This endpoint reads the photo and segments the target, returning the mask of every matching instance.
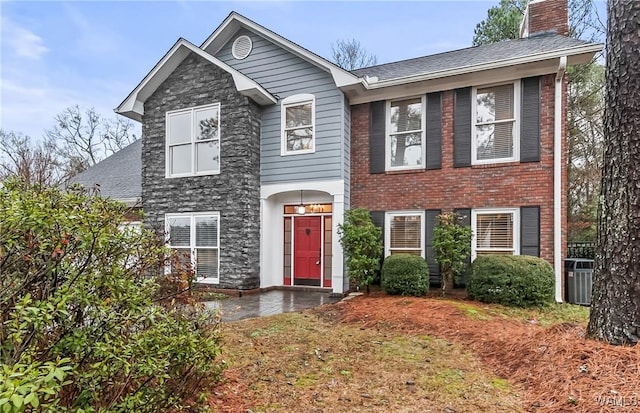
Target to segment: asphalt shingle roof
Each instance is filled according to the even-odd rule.
[[[142,144],[140,139],[131,144],[77,175],[70,180],[69,184],[78,183],[89,189],[98,184],[100,189],[100,195],[104,197],[122,200],[141,197],[141,154]]]
[[[555,34],[551,32],[545,32],[530,37],[513,40],[508,40],[491,44],[472,47],[421,57],[363,68],[351,71],[356,75],[362,77],[366,75],[370,77],[377,77],[380,81],[418,75],[423,75],[458,68],[478,65],[506,59],[511,59],[587,45],[591,43]]]

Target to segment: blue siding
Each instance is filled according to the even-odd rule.
[[[345,210],[350,208],[350,141],[351,119],[350,106],[345,96],[343,98],[344,114],[343,118],[344,122],[344,127],[343,134],[344,138],[343,151],[343,176],[345,184]]]
[[[257,82],[281,101],[289,96],[305,93],[314,94],[316,106],[316,143],[315,153],[308,154],[281,156],[281,122],[280,103],[263,108],[261,132],[261,184],[269,184],[283,182],[315,180],[345,179],[348,185],[349,173],[348,166],[348,121],[349,107],[341,91],[337,89],[330,73],[322,70],[256,34],[244,29],[237,33],[216,55],[216,57]],[[231,46],[236,37],[242,34],[249,35],[254,46],[248,57],[242,60],[235,59],[231,52]]]

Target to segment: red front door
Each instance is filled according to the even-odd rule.
[[[294,217],[294,266],[293,270],[294,278],[294,284],[320,286],[321,276],[321,221],[322,217]]]

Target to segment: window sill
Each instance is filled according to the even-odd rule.
[[[202,177],[206,176],[219,175],[221,171],[218,171],[214,172],[210,172],[194,174],[173,175],[173,176],[166,175],[165,178],[168,179],[184,178],[195,177]]]
[[[385,174],[391,175],[400,174],[414,173],[427,171],[426,170],[426,168],[422,167],[418,168],[404,169],[399,169],[385,170]]]
[[[298,155],[311,154],[315,153],[315,149],[311,149],[313,150],[304,150],[292,152],[281,152],[281,155],[282,157],[287,156],[293,156]]]
[[[516,166],[521,164],[521,162],[516,160],[511,160],[509,161],[490,163],[472,164],[471,167],[473,169],[485,169],[490,168],[509,167]]]

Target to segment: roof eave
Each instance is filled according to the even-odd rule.
[[[137,121],[141,121],[144,111],[144,102],[168,77],[183,60],[192,52],[198,55],[231,75],[238,92],[251,98],[261,105],[268,105],[277,103],[277,99],[256,82],[186,40],[181,38],[172,47],[119,106],[113,111],[124,116]]]
[[[416,75],[406,76],[374,82],[368,82],[365,77],[363,83],[366,89],[376,89],[410,83],[466,74],[476,72],[529,63],[557,58],[564,56],[570,57],[570,65],[587,63],[592,60],[594,55],[602,49],[603,44],[589,44],[587,45],[558,50],[550,52],[539,53],[517,58],[505,59],[481,64],[477,65],[465,66],[433,72]]]

